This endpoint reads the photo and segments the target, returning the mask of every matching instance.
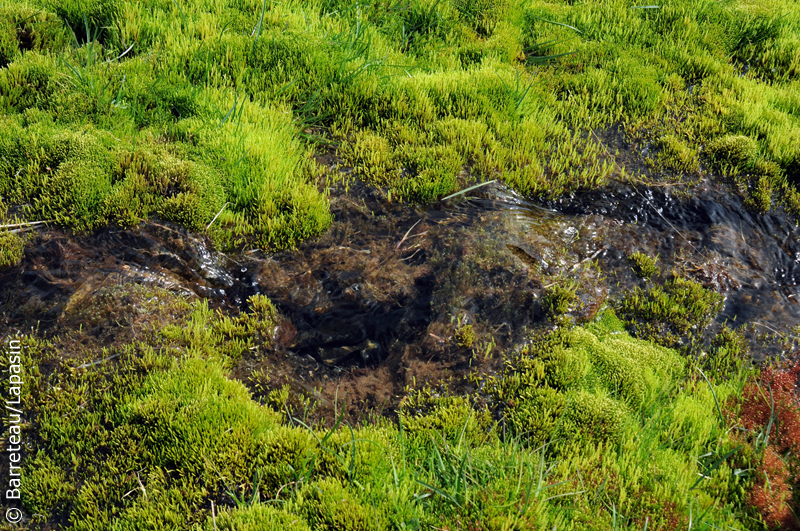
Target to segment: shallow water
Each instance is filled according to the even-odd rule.
[[[573,196],[550,204],[533,203],[495,183],[424,209],[390,203],[362,184],[332,196],[333,225],[326,234],[293,250],[265,256],[258,251],[230,257],[212,250],[205,239],[168,224],[150,222],[131,230],[108,228],[80,238],[60,230],[46,231],[28,251],[21,266],[0,271],[0,303],[6,327],[21,329],[37,326],[44,333],[57,332],[70,308],[89,299],[104,286],[132,282],[157,285],[193,297],[207,298],[214,307],[237,313],[251,294],[264,293],[272,299],[286,318],[277,335],[278,353],[267,359],[243,358],[232,373],[244,381],[257,369],[271,368],[273,385],[288,383],[304,390],[315,389],[324,401],[347,395],[350,404],[361,411],[395,404],[405,386],[445,379],[475,369],[491,373],[499,366],[499,353],[525,340],[531,331],[548,325],[539,301],[546,287],[566,277],[578,280],[582,309],[574,311],[576,320],[589,320],[604,303],[643,281],[633,275],[626,257],[635,250],[658,256],[662,272],[677,270],[724,294],[727,300],[718,321],[757,325],[748,335],[774,331],[785,336],[800,320],[800,230],[782,214],[755,216],[744,210],[738,198],[723,190],[710,187],[696,190],[688,200],[675,196],[670,189],[618,187]],[[478,339],[472,350],[459,347],[453,338],[457,328],[472,324]],[[780,354],[780,343],[753,343],[754,358]]]
[[[739,198],[722,189],[708,187],[694,192],[690,198],[675,197],[668,188],[639,190],[627,188],[585,194],[560,201],[556,206],[565,214],[581,217],[599,216],[623,222],[614,236],[616,243],[600,260],[604,270],[615,271],[624,267],[624,256],[617,251],[640,250],[652,255],[659,254],[662,265],[679,271],[726,295],[726,304],[717,321],[727,320],[737,326],[749,323],[761,328],[762,332],[776,331],[785,335],[800,322],[800,228],[785,215],[774,212],[758,216],[747,211]],[[766,354],[778,355],[779,347],[754,345],[754,355],[759,358]],[[630,242],[627,246],[623,243],[627,236]]]

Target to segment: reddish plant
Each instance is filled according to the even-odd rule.
[[[767,447],[764,453],[763,460],[757,471],[757,478],[747,498],[747,502],[757,510],[770,529],[777,529],[789,531],[799,529],[797,520],[792,511],[790,503],[792,494],[792,488],[790,484],[790,473],[783,460],[771,447]]]
[[[770,426],[770,421],[773,414],[770,432],[767,436],[777,452],[781,454],[791,451],[793,455],[800,455],[800,407],[798,407],[797,380],[800,373],[800,361],[788,369],[765,368],[762,373],[760,382],[748,385],[743,392],[740,413],[739,415],[744,428],[758,433]]]
[[[796,502],[792,500],[793,486],[798,478],[798,457],[800,450],[800,408],[798,404],[797,383],[800,366],[800,360],[789,369],[765,368],[761,374],[760,381],[749,384],[742,394],[739,414],[741,425],[753,434],[761,434],[759,442],[766,443],[760,463],[756,469],[756,478],[745,501],[757,510],[770,529],[794,530],[800,528],[792,509]],[[781,454],[789,456],[785,462]]]

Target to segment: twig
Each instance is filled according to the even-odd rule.
[[[275,498],[277,500],[282,490],[287,486],[297,484],[295,483],[297,482],[293,481],[291,482],[290,482],[281,486],[276,493]]]
[[[22,228],[54,222],[57,220],[45,220],[47,221],[24,222],[12,224],[0,225],[0,229],[13,228]]]
[[[648,198],[644,196],[634,189],[635,192],[642,197],[655,212],[685,241],[697,252],[700,253],[700,251],[670,222],[666,219],[660,211],[650,202]]]
[[[784,334],[783,334],[777,330],[767,325],[757,321],[753,323],[764,327],[783,338],[785,338]]]
[[[397,253],[397,251],[405,240],[407,239],[410,233],[422,220],[421,219],[411,226],[411,227],[405,234],[398,244],[396,246],[395,250]]]
[[[207,225],[206,229],[207,231],[210,227],[222,212],[229,203],[230,202],[226,202],[220,210],[214,217],[208,225]]]
[[[405,258],[401,259],[400,260],[400,261],[404,261],[409,260],[415,256],[420,250],[419,248],[415,250],[413,254]]]
[[[607,247],[603,247],[594,253],[590,256],[580,261],[573,266],[568,272],[573,272],[582,264],[588,261],[592,260],[607,249]],[[558,280],[547,285],[543,286],[543,289],[547,289],[557,284]]]
[[[575,271],[579,266],[585,262],[590,261],[597,257],[598,255],[607,250],[607,247],[603,247],[597,251],[592,255],[586,258],[585,258],[577,263],[572,267],[571,271]]]
[[[213,526],[215,531],[217,531],[217,526],[216,522],[215,509],[213,499],[211,502],[211,507]]]
[[[486,182],[475,185],[460,191],[447,196],[440,201],[444,202],[454,197],[464,194],[476,189],[496,182],[496,180],[492,180],[487,182]]]
[[[139,483],[140,487],[144,494],[145,501],[148,501],[146,490],[140,478],[138,473],[136,474],[137,482]]]
[[[340,250],[348,250],[356,253],[371,254],[371,250],[367,249],[360,250],[351,248],[351,247],[342,246],[338,246],[339,251]]]
[[[142,218],[138,218],[144,223],[158,227],[168,231],[173,232],[179,235],[184,236],[184,234],[179,231],[176,230],[161,224],[157,223]]]
[[[77,369],[81,369],[86,368],[103,363],[104,362],[111,360],[119,356],[121,354],[119,353],[113,355],[103,359],[96,361],[83,364],[77,367]]]

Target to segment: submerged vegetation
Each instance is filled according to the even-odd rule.
[[[651,257],[644,253],[638,251],[633,253],[628,257],[628,261],[632,264],[632,268],[635,274],[640,277],[645,279],[649,279],[658,272],[658,265],[657,267],[658,256],[654,257]]]

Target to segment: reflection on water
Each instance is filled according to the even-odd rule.
[[[785,334],[800,322],[800,229],[785,215],[772,212],[765,215],[755,215],[745,210],[739,197],[718,189],[705,189],[686,199],[674,196],[667,190],[621,188],[617,190],[586,194],[558,202],[558,208],[566,214],[582,218],[600,215],[605,219],[618,220],[624,224],[610,237],[614,248],[622,251],[637,250],[660,255],[660,262],[726,294],[726,305],[718,320],[728,320],[737,325],[751,323],[763,327],[762,331],[775,330]],[[622,254],[615,256],[610,252],[602,261],[604,268],[613,271],[624,267]],[[771,354],[778,354],[773,347]]]

